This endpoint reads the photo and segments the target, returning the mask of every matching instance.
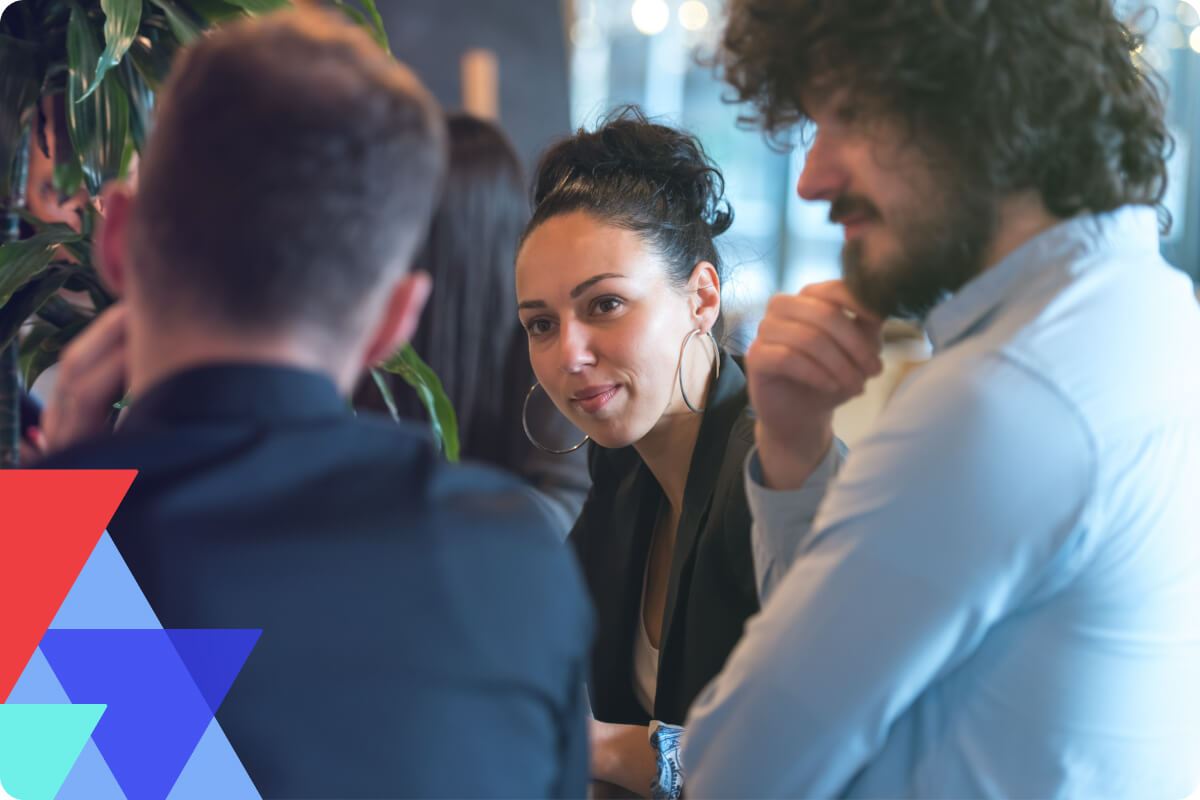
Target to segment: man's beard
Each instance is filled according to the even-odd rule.
[[[900,253],[881,263],[867,263],[862,239],[848,241],[842,251],[843,278],[853,295],[868,308],[883,317],[894,316],[922,321],[936,305],[980,273],[984,266],[985,252],[993,237],[996,225],[996,202],[978,192],[964,191],[943,196],[930,208],[918,208],[915,204],[903,214],[893,214],[886,223],[899,240]],[[838,198],[831,209],[831,220],[874,208],[862,198]]]

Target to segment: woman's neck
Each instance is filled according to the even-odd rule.
[[[681,516],[686,485],[692,457],[704,414],[690,410],[678,387],[673,387],[668,409],[650,432],[635,444],[635,448],[658,482],[671,507],[672,517],[677,521]],[[688,396],[700,409],[707,408],[719,371],[714,371],[713,356],[708,350],[701,348],[684,348],[678,368],[689,385]],[[683,355],[690,355],[687,364],[683,363]]]
[[[676,519],[680,516],[692,456],[696,443],[703,415],[688,411],[666,414],[652,431],[635,444],[635,448],[659,484],[670,505]]]

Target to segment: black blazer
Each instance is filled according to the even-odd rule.
[[[750,542],[751,519],[744,492],[742,466],[753,443],[754,422],[748,404],[744,374],[735,359],[722,354],[720,375],[710,394],[689,469],[664,610],[654,720],[681,725],[695,696],[719,671],[741,635],[746,620],[759,609]],[[634,636],[641,608],[644,572],[659,505],[666,501],[655,478],[632,446],[612,451],[593,446],[591,457],[593,487],[570,538],[578,554],[595,605],[598,625],[589,688],[592,713],[600,721],[645,725],[650,719],[636,698],[632,665]]]
[[[46,462],[44,467],[135,468],[140,472],[110,526],[111,536],[165,628],[262,628],[262,635],[216,716],[259,791],[266,797],[584,796],[587,777],[586,710],[582,694],[591,624],[590,609],[573,559],[518,479],[481,467],[446,466],[422,428],[352,413],[329,379],[283,367],[215,366],[180,373],[137,399],[119,433],[68,451]]]

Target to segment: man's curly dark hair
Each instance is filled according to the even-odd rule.
[[[752,103],[757,113],[746,118],[775,133],[810,122],[804,101],[838,88],[850,91],[854,104],[900,122],[916,142],[926,145],[939,157],[949,156],[979,190],[999,193],[1036,189],[1050,212],[1063,219],[1080,212],[1105,212],[1127,204],[1156,205],[1165,222],[1166,157],[1172,145],[1165,123],[1160,79],[1133,56],[1142,39],[1115,16],[1112,0],[731,0],[718,66],[740,101]]]

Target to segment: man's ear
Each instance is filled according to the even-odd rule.
[[[122,297],[126,294],[130,261],[128,244],[130,223],[135,200],[132,190],[124,183],[114,183],[105,188],[101,197],[103,211],[95,238],[98,243],[98,257],[96,266],[103,281],[115,296]]]
[[[720,315],[721,307],[721,285],[719,275],[714,265],[706,260],[696,263],[689,281],[688,288],[692,303],[692,312],[700,329],[706,332],[712,329]]]
[[[432,280],[428,273],[413,270],[394,284],[385,307],[383,315],[370,341],[365,357],[365,367],[370,368],[386,360],[410,340],[416,330],[422,312],[432,290]]]

